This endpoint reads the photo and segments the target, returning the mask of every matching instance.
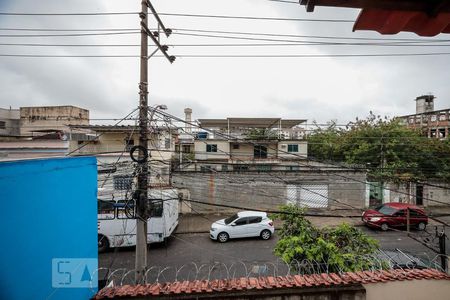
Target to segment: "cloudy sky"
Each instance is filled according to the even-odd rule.
[[[413,39],[430,40],[411,33],[404,33],[392,36],[383,36],[374,32],[352,32],[352,23],[307,22],[206,18],[160,15],[167,27],[176,29],[171,37],[162,39],[162,43],[171,45],[169,53],[178,57],[175,63],[171,64],[163,58],[155,57],[149,60],[150,104],[167,104],[170,113],[182,116],[184,107],[192,107],[194,118],[219,118],[228,116],[302,118],[324,122],[332,119],[345,122],[365,116],[371,111],[381,115],[401,115],[414,113],[415,97],[432,92],[437,97],[435,109],[450,107],[450,91],[449,78],[450,56],[319,58],[188,58],[181,55],[224,55],[359,54],[449,52],[450,45],[431,47],[326,45],[281,46],[272,44],[282,42],[195,36],[185,33],[263,39],[330,42],[331,40],[300,37],[266,36],[208,33],[188,30],[201,30],[311,36]],[[139,58],[44,58],[0,57],[0,107],[14,107],[38,105],[74,105],[89,109],[93,118],[124,116],[138,105]],[[355,20],[359,10],[317,7],[315,13],[306,13],[305,8],[295,4],[262,0],[152,0],[159,13],[202,14],[215,15]],[[69,29],[138,29],[138,15],[101,16],[0,16],[0,28]],[[140,10],[140,0],[68,0],[62,1],[0,0],[0,10],[4,12],[60,13],[95,12],[135,12]],[[139,34],[126,34],[103,36],[53,37],[8,37],[4,35],[65,34],[75,32],[38,32],[1,30],[0,43],[30,44],[140,44]],[[139,47],[70,47],[14,46],[0,45],[0,54],[111,55],[139,55]],[[272,43],[268,46],[216,46],[220,44],[239,44]],[[432,39],[450,39],[450,35],[439,35]],[[342,42],[355,42],[355,40],[332,40]],[[217,45],[211,46],[198,46],[199,44]]]

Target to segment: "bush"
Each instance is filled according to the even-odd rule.
[[[380,267],[375,265],[374,261],[367,258],[371,255],[376,253],[379,249],[378,241],[368,236],[358,229],[345,223],[333,228],[328,227],[321,229],[316,227],[308,220],[304,216],[305,210],[293,205],[281,206],[281,213],[276,214],[272,217],[283,221],[282,227],[279,231],[280,238],[275,247],[274,253],[284,261],[296,268],[295,260],[300,263],[305,260],[318,263],[326,267],[328,272],[354,271],[374,267]]]

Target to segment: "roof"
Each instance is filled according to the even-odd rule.
[[[427,112],[412,114],[408,115],[398,116],[398,118],[403,118],[412,116],[421,115],[426,115],[440,113],[450,111],[450,108],[445,109],[437,110]]]
[[[240,217],[255,216],[260,216],[264,217],[268,215],[267,214],[266,212],[254,211],[240,211],[242,212],[238,212],[238,216]]]
[[[126,285],[101,289],[92,299],[110,299],[123,297],[134,298],[162,296],[182,296],[187,294],[194,299],[196,295],[203,295],[213,294],[219,298],[221,293],[225,297],[226,293],[235,292],[239,292],[247,294],[253,291],[264,293],[264,290],[270,291],[288,289],[294,289],[326,287],[330,288],[343,287],[358,284],[365,284],[391,282],[409,280],[450,280],[450,276],[434,269],[399,269],[395,270],[362,271],[354,272],[348,272],[340,274],[332,273],[326,274],[298,275],[259,277],[258,278],[250,277],[216,280],[201,280],[165,283],[159,283],[140,285]]]
[[[315,6],[327,6],[353,8],[363,8],[355,23],[353,30],[375,30],[382,34],[395,34],[404,31],[413,32],[421,36],[434,36],[440,33],[450,33],[450,1],[428,0],[348,0],[344,1],[340,0],[301,0],[300,4],[305,5],[308,12],[314,11]]]
[[[139,126],[131,125],[69,125],[70,128],[79,129],[87,129],[92,130],[98,132],[120,132],[131,131],[137,134],[139,133]],[[159,127],[151,129],[154,131],[160,132],[167,131],[171,128],[163,127]],[[171,129],[175,130],[175,127]]]
[[[383,34],[396,34],[403,31],[412,32],[417,34],[420,36],[434,36],[443,33],[450,33],[450,13],[439,13],[435,16],[431,16],[424,12],[416,11],[409,11],[370,9],[363,9],[360,13],[353,27],[353,31],[360,30],[373,30]]]
[[[291,128],[307,121],[306,119],[293,119],[271,118],[227,118],[225,119],[199,119],[198,121],[202,127],[218,127],[225,128],[229,126],[232,127],[243,127],[266,128],[276,128],[280,126],[280,123],[282,128]]]

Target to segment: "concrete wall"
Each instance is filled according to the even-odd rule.
[[[394,282],[362,284],[366,290],[366,300],[397,300],[401,299],[416,300],[430,299],[437,300],[446,300],[450,298],[450,281],[446,280],[414,280],[410,281],[406,280],[407,281],[398,281]]]
[[[72,106],[40,106],[36,107],[20,107],[20,121],[21,133],[22,135],[31,134],[32,131],[47,129],[56,129],[65,131],[69,131],[67,125],[89,125],[89,110],[84,109]]]
[[[307,141],[293,140],[281,140],[278,145],[278,155],[280,158],[287,159],[298,159],[302,157],[306,158],[307,156]],[[287,153],[285,152],[288,152],[288,145],[298,145],[298,152]]]
[[[0,127],[0,135],[19,135],[20,133],[20,111],[17,109],[6,109],[0,108],[0,121],[3,122]]]
[[[288,186],[305,186],[309,189],[314,186],[325,186],[328,191],[328,209],[350,208],[343,203],[359,208],[363,208],[365,204],[366,191],[365,174],[357,172],[334,172],[302,171],[284,172],[280,171],[274,172],[215,172],[211,173],[189,172],[173,172],[172,180],[174,187],[188,189],[192,200],[207,202],[211,204],[218,204],[236,206],[252,209],[276,209],[279,205],[287,203],[289,189]],[[226,208],[192,203],[193,211],[204,213],[219,213],[227,210]]]
[[[238,163],[242,163],[242,161],[246,161],[259,160],[254,157],[254,146],[260,143],[256,141],[247,143],[243,142],[237,143],[231,143],[234,144],[238,144],[240,149],[234,149],[232,145],[230,148],[231,154],[231,159]],[[277,142],[264,141],[259,144],[267,147],[267,159],[277,159]],[[262,161],[265,159],[260,159]]]
[[[230,146],[230,142],[223,140],[205,139],[203,140],[196,140],[194,144],[195,150],[195,159],[200,160],[217,160],[224,159],[228,160],[229,158]],[[206,152],[207,146],[208,144],[212,144],[217,145],[217,152]]]
[[[397,184],[391,183],[387,185],[387,189],[389,189],[389,196],[385,202],[398,202],[418,204],[417,201],[417,186],[423,186],[423,206],[446,206],[450,204],[450,184],[445,182],[427,182],[431,185],[427,185],[427,183],[421,184],[417,184],[412,182],[408,184]]]

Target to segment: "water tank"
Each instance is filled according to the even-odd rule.
[[[208,132],[198,132],[197,135],[197,139],[207,139],[208,137]]]

